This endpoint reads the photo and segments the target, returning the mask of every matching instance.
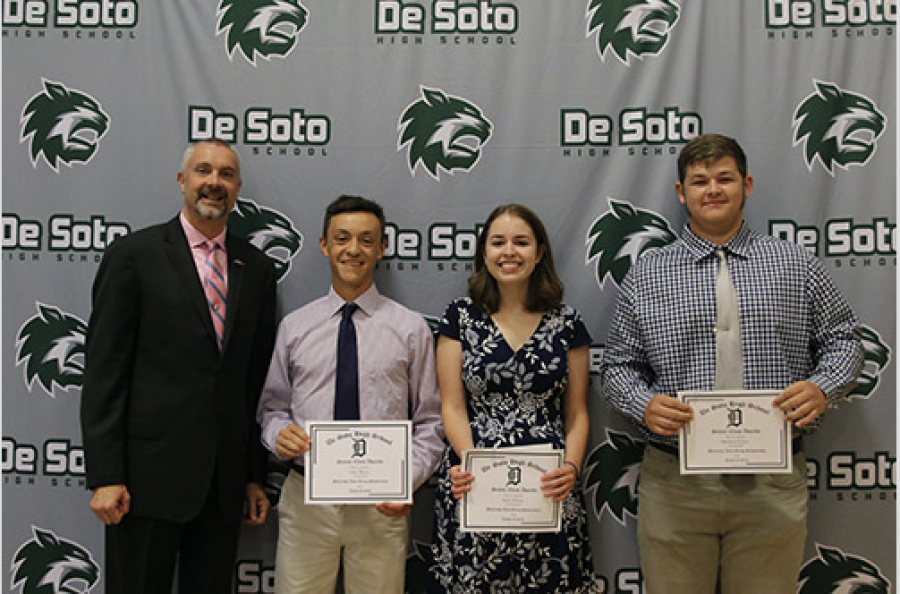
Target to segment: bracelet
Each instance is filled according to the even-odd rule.
[[[571,466],[575,472],[575,475],[576,481],[579,477],[579,469],[577,465],[572,461],[570,460],[565,460],[563,464],[567,464]]]

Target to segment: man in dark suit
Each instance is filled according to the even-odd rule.
[[[177,563],[180,593],[230,592],[242,514],[248,524],[263,524],[270,507],[262,486],[265,474],[265,456],[254,415],[270,359],[275,330],[276,271],[267,257],[247,242],[227,232],[226,224],[241,187],[240,159],[228,143],[214,139],[188,147],[177,180],[186,201],[180,214],[171,221],[130,234],[114,242],[104,254],[93,288],[93,309],[89,324],[81,416],[89,488],[93,490],[91,509],[106,525],[106,592],[110,594],[170,593]]]

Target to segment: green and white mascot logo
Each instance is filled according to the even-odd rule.
[[[26,383],[30,391],[36,378],[46,392],[54,397],[54,387],[67,390],[71,387],[80,387],[83,381],[85,345],[87,326],[84,321],[55,307],[36,302],[39,314],[31,318],[22,325],[17,335],[17,366],[24,362]]]
[[[670,33],[679,19],[680,9],[677,4],[669,0],[590,0],[586,12],[588,20],[587,37],[597,32],[597,49],[602,62],[610,50],[624,64],[628,67],[631,56],[641,59],[661,53],[668,42]]]
[[[291,463],[280,459],[274,456],[269,456],[267,461],[266,476],[264,488],[270,503],[273,508],[277,508],[279,504],[284,482],[290,470]]]
[[[410,104],[403,112],[398,127],[401,133],[398,145],[398,151],[408,144],[408,163],[411,174],[415,175],[415,169],[419,161],[434,179],[439,179],[439,168],[452,174],[456,170],[470,171],[479,161],[483,147],[490,137],[492,125],[477,106],[462,98],[447,95],[441,89],[431,89],[423,86],[421,98]]]
[[[20,588],[20,594],[56,594],[85,593],[91,591],[98,580],[99,568],[89,551],[73,541],[60,538],[51,531],[32,526],[34,538],[28,541],[17,550],[13,559],[13,567],[12,588]]]
[[[297,0],[220,0],[216,36],[226,32],[226,43],[229,59],[233,59],[236,48],[255,67],[257,55],[267,60],[273,57],[286,58],[295,47],[300,33],[307,23],[309,11]]]
[[[794,137],[794,147],[804,142],[807,167],[812,171],[814,161],[818,160],[825,170],[833,177],[835,164],[845,170],[852,165],[864,165],[876,151],[876,142],[885,129],[886,117],[869,97],[843,89],[832,83],[813,80],[816,91],[802,101],[793,115]]]
[[[88,163],[94,155],[100,139],[107,131],[110,119],[95,99],[81,92],[68,88],[63,84],[43,79],[44,90],[31,98],[21,113],[21,128],[20,143],[30,139],[30,152],[33,165],[37,166],[38,157],[42,156],[48,165],[58,173],[59,161],[70,167],[73,162]]]
[[[802,567],[799,578],[798,594],[886,594],[890,592],[890,584],[877,567],[869,561],[860,557],[846,554],[838,548],[829,547],[816,543],[816,547],[818,556],[809,561]]]
[[[301,250],[303,237],[286,216],[275,210],[261,206],[251,200],[240,198],[237,202],[234,210],[230,213],[228,227],[235,234],[246,239],[266,254],[272,261],[275,267],[278,281],[282,281],[290,269],[293,257]]]
[[[434,563],[433,553],[429,542],[412,539],[412,545],[407,555],[405,569],[405,586],[404,591],[409,593],[418,592],[426,592],[428,588],[429,569]]]
[[[857,398],[868,399],[876,389],[884,370],[890,362],[891,350],[882,337],[875,329],[867,325],[862,325],[860,329],[860,336],[864,350],[864,367],[857,381],[857,385],[848,395],[848,399],[852,400]]]
[[[439,330],[441,319],[440,317],[431,316],[427,315],[422,315],[428,325],[432,333],[434,339],[436,343],[440,335]]]
[[[653,211],[637,208],[628,203],[607,198],[610,209],[593,222],[587,234],[586,243],[588,248],[585,265],[595,262],[595,278],[601,289],[609,276],[617,286],[621,283],[628,271],[641,254],[651,249],[663,246],[675,240],[676,236],[666,219]]]
[[[605,508],[620,524],[626,525],[626,514],[636,519],[638,509],[637,488],[644,449],[643,443],[635,440],[626,433],[618,432],[607,429],[606,434],[607,439],[592,451],[585,461],[584,488],[586,495],[591,495],[595,517],[600,519]]]

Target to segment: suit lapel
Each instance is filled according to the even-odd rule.
[[[213,345],[216,343],[215,333],[202,284],[199,277],[190,247],[181,225],[179,218],[177,216],[170,223],[168,229],[166,251],[179,282],[179,286],[187,292],[190,300]]]
[[[236,315],[239,310],[239,306],[246,273],[246,253],[245,246],[235,240],[229,231],[226,237],[226,248],[228,260],[228,291],[223,352],[227,347],[234,324]]]

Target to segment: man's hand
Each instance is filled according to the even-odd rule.
[[[281,431],[276,438],[275,449],[275,453],[280,459],[289,460],[305,454],[310,448],[310,440],[308,435],[302,428],[295,424],[290,424]]]
[[[800,428],[812,422],[826,410],[827,400],[822,390],[814,383],[807,381],[799,381],[787,387],[773,402],[773,406],[779,408],[786,413],[786,419],[794,423],[796,427]]]
[[[690,406],[672,397],[662,394],[657,394],[648,404],[644,412],[644,424],[654,433],[665,436],[675,435],[686,423],[693,419],[693,412]]]
[[[265,523],[270,507],[270,502],[262,486],[257,483],[248,483],[246,488],[247,502],[247,515],[243,522],[248,525],[261,525]]]
[[[120,523],[122,519],[129,511],[131,498],[126,485],[107,485],[95,489],[90,502],[90,506],[95,515],[106,525],[114,525]]]
[[[406,516],[411,512],[412,504],[405,504],[388,502],[384,502],[375,505],[376,510],[385,516],[395,518]]]

